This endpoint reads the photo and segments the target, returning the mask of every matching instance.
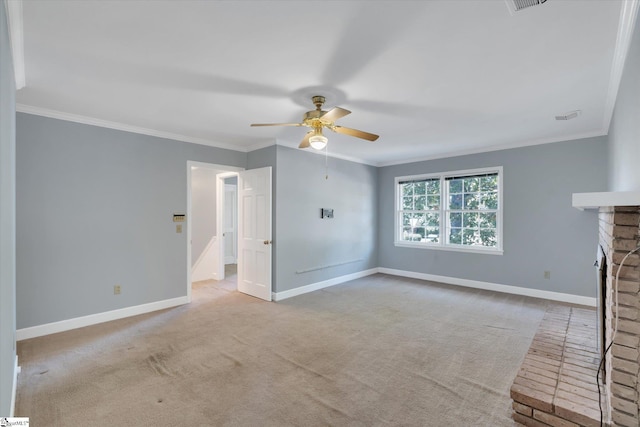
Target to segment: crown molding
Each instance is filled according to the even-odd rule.
[[[14,75],[16,86],[16,91],[26,86],[26,79],[24,53],[23,6],[22,0],[5,0],[5,5],[8,21],[9,36],[11,47],[14,70]]]
[[[627,0],[622,3],[619,25],[609,83],[603,120],[603,129],[608,132],[613,115],[620,84],[634,29],[634,25],[637,18],[640,0]]]
[[[333,154],[329,153],[327,157],[331,157],[343,160],[361,164],[372,166],[378,166],[377,162],[370,161],[363,159],[355,157],[337,154]],[[309,150],[315,154],[317,154],[324,155],[324,151],[313,150]]]
[[[247,146],[246,152],[250,152],[265,148],[272,146],[277,145],[277,141],[275,140],[270,140],[266,141],[254,144],[248,147]]]
[[[247,152],[246,148],[199,138],[150,129],[131,125],[115,122],[54,110],[22,104],[16,104],[16,111],[18,112],[30,114],[95,126],[145,135],[208,146],[242,152]]]
[[[394,161],[382,162],[378,162],[376,166],[381,167],[420,162],[425,161],[469,155],[517,148],[561,142],[603,136],[607,134],[604,130],[598,130],[579,134],[575,134],[567,136],[523,141],[505,144],[466,150],[455,151],[438,154],[430,156],[426,156]]]
[[[145,128],[114,122],[38,107],[21,104],[16,104],[16,112],[24,113],[106,128],[145,135],[225,149],[241,152],[249,152],[275,145],[295,149],[297,148],[278,140],[260,143],[247,147],[239,147],[213,141]],[[438,154],[384,162],[378,162],[329,152],[329,157],[377,167],[381,167],[420,162],[424,161],[468,155],[538,145],[602,136],[608,133],[604,130],[583,133],[561,137],[522,141],[512,143],[459,151],[452,151]],[[316,155],[326,155],[324,150],[304,150]]]
[[[247,152],[255,151],[264,148],[272,146],[280,146],[293,149],[299,149],[294,145],[277,140],[269,141],[252,145],[253,146],[248,147]],[[344,155],[337,154],[329,152],[328,157],[335,158],[352,162],[362,164],[373,166],[377,166],[377,163],[363,159]],[[318,155],[327,155],[324,149],[319,151],[318,150],[308,149],[310,150],[305,150],[306,152]]]
[[[377,166],[377,162],[366,160],[361,158],[338,154],[330,151],[327,154],[326,148],[321,150],[316,150],[311,148],[309,149],[302,149],[304,152],[316,155],[327,156],[330,158],[333,158],[366,165],[373,166]],[[276,145],[297,150],[300,148],[295,145],[284,143],[280,141],[276,141]],[[330,140],[327,146],[328,148],[331,144]]]
[[[22,113],[30,114],[89,125],[134,133],[169,139],[185,142],[209,146],[241,152],[249,152],[275,145],[289,146],[278,141],[268,141],[260,143],[247,147],[240,147],[208,140],[181,135],[115,122],[49,109],[21,104],[16,104],[16,111]],[[376,163],[357,158],[335,154],[329,154],[330,157],[373,166],[376,166]],[[308,152],[325,155],[325,151],[308,150]]]

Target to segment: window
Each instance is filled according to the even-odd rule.
[[[501,187],[502,167],[396,178],[396,235],[395,242],[397,246],[405,246],[502,254],[502,228]]]

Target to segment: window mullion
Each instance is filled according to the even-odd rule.
[[[441,245],[446,245],[446,230],[448,226],[448,222],[446,216],[445,206],[447,205],[449,197],[445,179],[441,175],[440,180],[440,217],[439,226],[440,234],[439,241]]]

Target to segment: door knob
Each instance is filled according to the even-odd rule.
[[[269,240],[265,240],[263,243],[265,244],[263,245],[268,245],[272,243],[273,242]]]

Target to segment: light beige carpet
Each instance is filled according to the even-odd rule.
[[[541,300],[443,285],[379,274],[272,304],[235,292],[229,282],[207,282],[193,289],[194,300],[190,305],[20,342],[18,349],[22,370],[18,382],[17,415],[30,417],[32,427],[49,426],[396,426],[513,426],[509,390],[548,303]]]

